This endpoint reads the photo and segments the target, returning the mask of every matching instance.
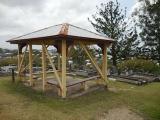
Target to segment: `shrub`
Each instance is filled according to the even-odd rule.
[[[2,66],[6,66],[12,64],[17,64],[17,58],[15,57],[11,58],[5,58],[0,60],[0,68]]]
[[[155,63],[151,60],[147,60],[134,58],[134,59],[129,60],[125,60],[118,64],[118,68],[120,72],[127,70],[133,70],[135,72],[140,72],[155,73],[159,73],[160,71],[160,67]]]

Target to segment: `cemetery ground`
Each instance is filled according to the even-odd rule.
[[[0,119],[3,120],[118,120],[159,120],[160,118],[160,83],[156,82],[145,85],[139,86],[113,81],[109,81],[108,86],[110,90],[98,90],[84,95],[76,98],[70,98],[64,99],[53,96],[48,96],[40,91],[36,91],[22,84],[18,83],[11,83],[11,77],[0,77]]]

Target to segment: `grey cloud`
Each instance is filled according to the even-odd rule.
[[[64,4],[61,4],[60,8],[63,10],[73,10],[80,13],[83,12],[87,12],[86,9],[87,11],[90,7],[89,8],[87,3],[89,3],[89,1],[85,0],[67,0],[69,1],[64,1]]]
[[[31,32],[38,29],[48,26],[61,23],[68,22],[77,26],[82,27],[83,27],[92,31],[94,31],[93,28],[86,18],[90,17],[96,10],[96,5],[98,5],[101,3],[107,1],[105,0],[0,0],[0,44],[3,44],[4,46],[9,45],[5,43],[5,40],[21,35],[25,33]]]
[[[24,11],[32,10],[34,12],[38,12],[36,13],[41,12],[42,12],[43,8],[46,8],[44,7],[47,0],[0,0],[0,4],[11,8],[11,9],[15,9],[13,8],[18,9],[16,8],[21,9]]]
[[[5,5],[8,6],[12,7],[23,6],[31,6],[40,5],[44,2],[46,1],[44,0],[0,0],[0,3]]]
[[[1,27],[0,32],[0,41],[2,40],[1,44],[3,43],[4,45],[4,40],[21,35],[25,33],[31,32],[38,29],[48,26],[60,23],[67,22],[74,24],[78,26],[86,27],[90,26],[87,20],[88,15],[93,8],[95,8],[96,4],[95,0],[92,1],[92,4],[90,4],[90,1],[86,0],[60,0],[55,2],[54,0],[1,0],[0,3],[0,17],[1,15],[0,24]]]
[[[97,3],[95,1],[81,0],[69,0],[65,1],[67,0],[62,0],[62,3],[64,3],[59,6],[60,10],[59,12],[64,13],[62,12],[68,13],[69,16],[71,13],[75,13],[77,16],[80,15],[85,14],[92,10],[96,5],[95,3]],[[92,5],[91,3],[92,1]]]

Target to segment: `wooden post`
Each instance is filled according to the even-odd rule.
[[[33,44],[29,43],[29,75],[30,73],[29,78],[30,82],[30,86],[33,86],[33,66],[32,53],[33,53],[32,49],[32,45]]]
[[[63,39],[62,42],[62,98],[65,98],[66,96],[66,90],[67,92],[66,83],[66,40]]]
[[[86,82],[84,82],[83,81],[82,86],[85,91],[88,90],[89,87],[88,86]]]
[[[43,89],[43,93],[45,91],[46,79],[46,55],[44,46],[46,45],[42,44],[42,76],[43,84],[42,82],[43,86],[42,85]]]
[[[15,83],[15,78],[14,69],[12,67],[11,71],[12,69],[12,83]]]
[[[21,72],[20,68],[21,70],[20,65],[21,61],[22,57],[21,59],[22,55],[22,50],[19,43],[18,45],[18,80],[21,80]]]
[[[60,55],[58,52],[58,70],[62,69],[61,68],[61,64]]]
[[[104,78],[106,84],[107,81],[107,46],[108,45],[104,44],[102,50],[103,54],[102,52],[103,56],[102,67],[102,71]]]

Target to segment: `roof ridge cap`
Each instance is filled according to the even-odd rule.
[[[68,35],[69,25],[68,23],[64,23],[63,25],[62,23],[62,26],[59,32],[59,34],[64,35]]]

